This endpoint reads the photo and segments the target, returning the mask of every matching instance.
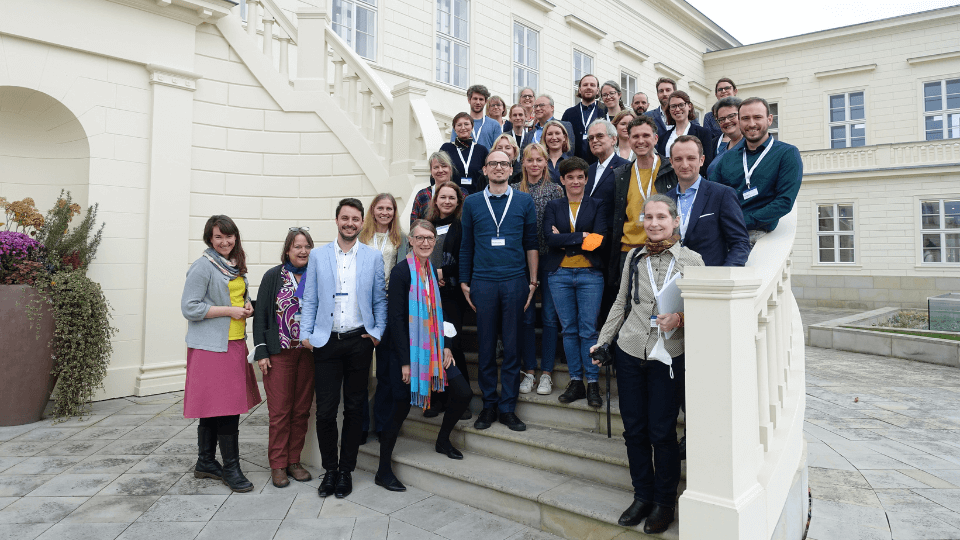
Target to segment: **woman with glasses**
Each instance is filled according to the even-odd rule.
[[[548,251],[543,228],[544,213],[547,205],[550,201],[563,198],[564,194],[560,185],[551,181],[547,173],[548,151],[539,142],[527,145],[523,153],[522,181],[510,185],[511,188],[531,194],[536,210],[539,257],[543,258]],[[543,328],[542,338],[541,375],[537,388],[537,394],[548,395],[553,391],[552,372],[555,361],[559,322],[545,271],[541,267],[536,278],[542,298],[540,311]],[[533,389],[537,362],[536,351],[536,308],[532,304],[524,313],[519,343],[524,373],[520,386],[519,393],[530,393]],[[545,129],[548,139],[551,135],[551,130],[558,129],[550,124],[559,124],[550,121]],[[560,129],[565,132],[561,125]]]
[[[609,80],[602,85],[600,91],[600,98],[606,108],[606,119],[615,125],[614,119],[625,109],[622,99],[622,91],[620,86],[616,81]]]
[[[186,373],[183,405],[185,418],[198,418],[198,458],[194,472],[194,477],[219,479],[234,492],[250,492],[254,487],[241,470],[239,460],[239,417],[261,402],[255,374],[247,360],[246,319],[253,315],[246,275],[245,255],[238,228],[232,219],[224,215],[213,215],[206,221],[202,238],[208,249],[188,269],[181,300],[181,312],[188,321],[186,339],[187,348]],[[224,465],[217,462],[215,456],[218,444]]]
[[[291,227],[286,237],[281,254],[281,264],[266,271],[259,286],[253,324],[254,357],[262,374],[270,421],[268,451],[273,486],[280,488],[290,485],[288,475],[300,482],[310,481],[313,477],[300,463],[301,452],[304,446],[314,391],[314,360],[311,352],[299,343],[302,289],[301,284],[314,243],[309,233],[309,227]]]
[[[544,125],[541,141],[547,151],[547,170],[551,181],[559,187],[560,183],[559,163],[572,155],[568,131],[564,125],[559,121],[551,120]]]
[[[459,184],[466,193],[470,194],[482,191],[485,185],[482,181],[482,169],[488,153],[488,149],[476,143],[473,138],[473,129],[474,121],[467,112],[460,112],[453,118],[453,128],[456,136],[455,141],[442,144],[439,151],[446,152],[452,159],[456,177]]]
[[[635,112],[631,109],[625,109],[615,116],[612,122],[616,129],[618,134],[617,143],[615,150],[618,156],[629,161],[634,161],[636,157],[629,143],[629,137],[628,126],[637,116]]]
[[[524,129],[528,131],[533,127],[536,121],[534,114],[534,105],[536,98],[536,94],[532,88],[528,87],[525,87],[520,90],[519,97],[519,104],[523,107],[525,114]]]
[[[498,96],[491,96],[487,101],[485,110],[487,116],[497,121],[501,128],[501,131],[506,131],[508,128],[505,123],[509,122],[506,116],[506,106],[503,100]]]
[[[436,452],[452,459],[463,459],[463,454],[451,444],[450,435],[456,423],[466,409],[472,392],[454,359],[451,347],[458,344],[460,335],[445,331],[447,316],[440,292],[440,280],[430,259],[437,240],[437,231],[433,224],[425,220],[417,220],[411,229],[412,252],[392,268],[388,298],[388,326],[393,328],[390,341],[394,351],[394,356],[390,366],[390,377],[393,387],[394,409],[390,423],[381,436],[379,467],[374,482],[390,491],[406,491],[405,487],[392,472],[391,459],[400,429],[412,405],[427,409],[431,403],[432,392],[444,391],[450,394],[448,406],[444,415],[435,445]]]
[[[395,198],[390,193],[382,193],[375,196],[366,215],[359,234],[359,241],[381,252],[385,268],[393,268],[397,261],[407,255],[409,247],[407,236],[402,232],[397,218],[398,210]],[[375,348],[377,385],[374,397],[374,429],[379,434],[389,420],[392,401],[388,376],[390,351],[388,334],[391,330],[389,323],[380,342]],[[364,400],[361,444],[365,444],[370,428],[369,400]],[[386,275],[386,283],[389,291],[389,275]]]
[[[713,114],[721,129],[721,135],[712,139],[709,143],[704,145],[704,165],[701,169],[701,175],[709,179],[718,165],[721,157],[729,150],[733,149],[743,138],[739,125],[739,107],[742,100],[733,96],[720,99],[713,107]]]
[[[693,123],[696,117],[689,95],[683,91],[677,90],[672,93],[668,99],[667,122],[670,132],[669,136],[661,137],[657,144],[657,153],[662,157],[670,158],[670,148],[676,138],[682,135],[696,136],[701,142],[712,140],[709,130]]]

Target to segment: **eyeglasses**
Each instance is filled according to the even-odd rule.
[[[669,105],[669,109],[672,110],[681,110],[687,106],[689,104],[685,103],[680,103],[682,104],[673,104]]]
[[[723,86],[725,87],[720,87],[716,88],[716,93],[720,93],[734,90],[732,86]]]
[[[732,122],[738,118],[738,113],[732,113],[728,115],[723,117],[718,118],[718,123],[723,124],[723,123]]]
[[[534,97],[534,95],[530,94],[532,95],[520,95],[520,99],[533,99]]]
[[[433,236],[421,236],[412,236],[413,240],[417,243],[426,244],[430,244],[435,243],[437,237]]]
[[[601,93],[601,97],[604,99],[615,97],[616,97],[619,95],[615,92],[610,92],[602,94]]]
[[[291,232],[309,232],[311,228],[307,227],[290,227],[289,230]]]
[[[540,104],[535,104],[533,107],[534,109],[543,108],[549,105],[544,103],[538,103]]]
[[[505,168],[512,167],[512,163],[509,161],[490,161],[485,164],[492,168]]]
[[[600,134],[592,135],[588,136],[588,141],[601,140],[606,137],[606,133],[602,133]]]

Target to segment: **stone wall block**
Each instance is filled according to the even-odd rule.
[[[299,135],[292,133],[276,133],[235,129],[231,129],[227,131],[226,149],[245,152],[256,152],[280,154],[299,154]]]
[[[225,214],[233,218],[261,218],[261,202],[259,198],[245,197],[239,197],[224,195],[192,194],[190,198],[190,215],[195,216],[203,216],[208,217],[212,215]]]
[[[309,155],[294,155],[264,154],[263,159],[263,173],[269,175],[294,176],[305,176],[316,175],[329,176],[332,172],[332,164],[333,160],[331,156]]]
[[[208,149],[194,147],[192,161],[194,169],[199,170],[248,174],[262,174],[264,155],[259,154]]]

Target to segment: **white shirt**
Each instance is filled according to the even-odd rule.
[[[692,124],[689,121],[683,133],[678,133],[675,124],[669,136],[665,150],[666,157],[669,158],[671,154],[670,155],[670,150],[673,143],[676,138],[682,135],[687,135],[689,131]]]
[[[356,241],[351,249],[344,253],[337,242],[335,246],[337,281],[336,285],[335,308],[333,322],[333,332],[342,333],[357,329],[363,326],[363,322],[357,297],[357,254],[360,242]]]
[[[588,196],[592,196],[605,170],[609,165],[617,151],[613,151],[607,159],[602,162],[603,163],[598,162],[596,173],[594,180],[594,184]]]

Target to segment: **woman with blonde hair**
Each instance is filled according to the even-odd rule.
[[[615,116],[612,122],[617,131],[618,136],[617,143],[615,147],[615,151],[618,156],[632,162],[636,157],[632,149],[629,144],[629,136],[628,127],[631,121],[638,116],[633,109],[625,109]]]
[[[547,165],[550,178],[555,185],[560,185],[559,163],[572,155],[571,148],[572,148],[567,129],[560,121],[550,120],[544,126],[540,143],[541,142],[547,151]]]
[[[513,164],[513,172],[509,181],[519,181],[521,172],[520,149],[516,142],[515,138],[509,133],[503,133],[495,140],[491,151],[502,151],[509,156]]]

